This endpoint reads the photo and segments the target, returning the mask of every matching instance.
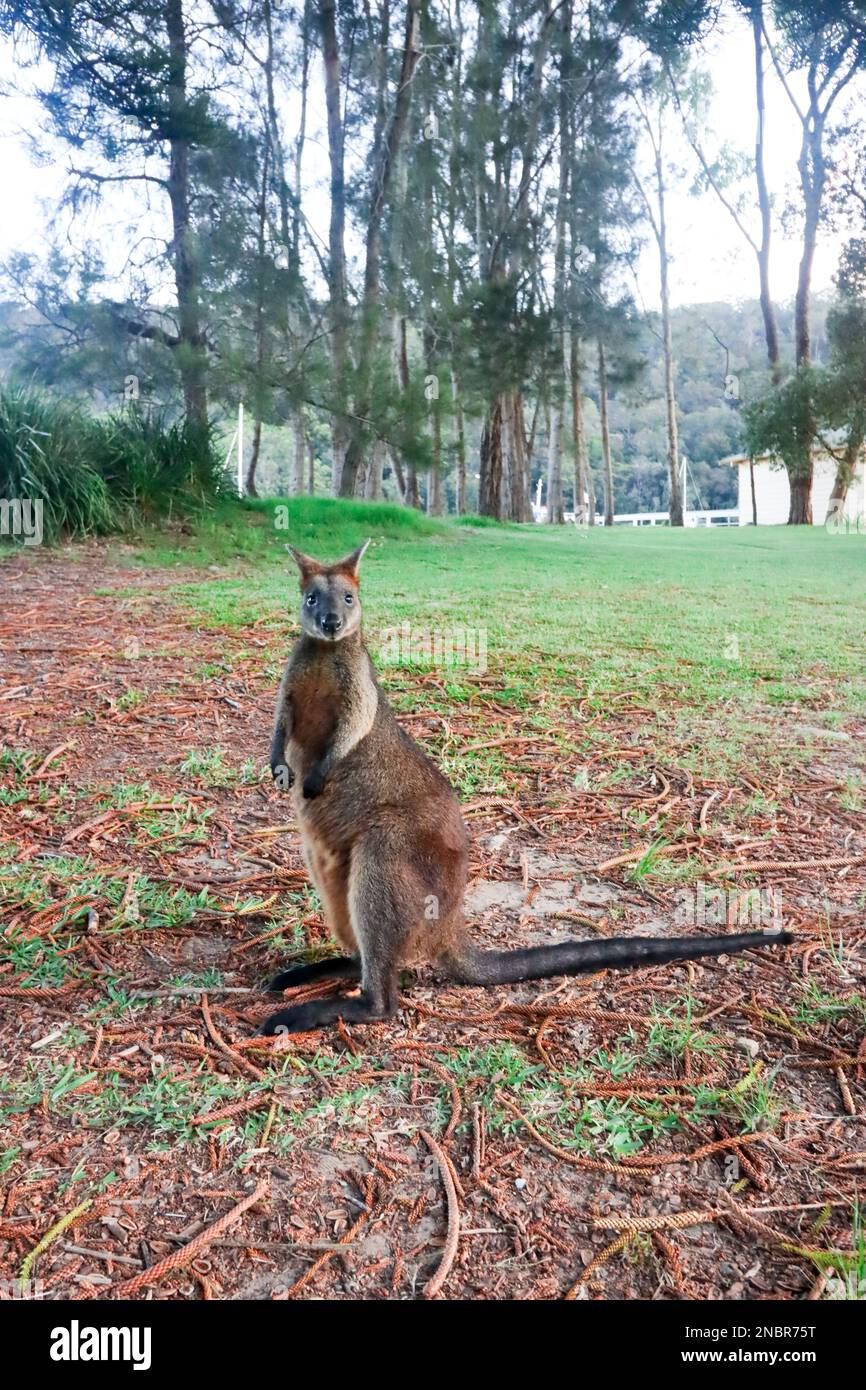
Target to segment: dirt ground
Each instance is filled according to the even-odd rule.
[[[448,716],[448,738],[469,744],[496,737],[513,746],[513,796],[479,796],[465,808],[475,845],[471,906],[475,929],[490,945],[533,943],[579,934],[677,933],[687,882],[635,875],[628,847],[646,839],[622,823],[624,805],[679,817],[708,886],[725,884],[727,920],[749,884],[780,895],[795,946],[701,963],[478,991],[407,979],[400,1014],[385,1025],[275,1041],[251,1036],[273,1005],[260,983],[299,948],[326,945],[324,926],[308,888],[289,806],[264,776],[277,669],[287,643],[267,620],[239,629],[212,628],[168,595],[177,576],[112,561],[98,545],[72,553],[18,557],[2,566],[0,735],[9,755],[0,773],[2,944],[0,980],[0,1295],[12,1298],[22,1274],[30,1297],[92,1299],[477,1298],[805,1299],[850,1296],[865,1272],[854,1196],[866,1168],[866,1016],[863,958],[866,839],[861,812],[846,807],[832,739],[819,759],[767,789],[748,777],[715,784],[659,765],[648,780],[642,765],[604,793],[580,788],[522,733],[512,710],[497,707],[495,676]],[[653,747],[653,713],[623,701],[612,730],[626,768],[634,751]],[[410,674],[417,692],[405,726],[435,753],[442,720],[425,702],[436,675]],[[773,821],[739,829],[731,812],[757,794],[773,798]],[[848,720],[843,737],[861,741],[864,730]],[[216,763],[190,753],[221,747]]]

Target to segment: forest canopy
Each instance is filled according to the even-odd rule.
[[[548,522],[612,520],[616,511],[665,511],[680,525],[686,508],[735,506],[735,472],[718,461],[741,450],[772,454],[789,473],[792,522],[810,521],[814,449],[828,449],[839,463],[834,495],[846,490],[863,447],[866,373],[856,346],[865,311],[866,159],[858,105],[866,62],[866,19],[856,3],[694,3],[407,0],[407,4],[206,0],[2,4],[0,23],[42,112],[35,148],[59,173],[48,251],[19,247],[1,268],[0,364],[8,380],[45,388],[98,412],[131,409],[231,436],[239,402],[249,420],[244,483],[250,495],[318,490],[524,522],[542,502]],[[672,304],[672,188],[708,200],[754,254],[754,279],[732,303]],[[755,61],[742,95],[755,108],[755,148],[736,151],[709,127],[707,45],[719,26],[741,30]],[[768,193],[764,119],[767,83],[782,89],[800,145],[784,207]],[[847,239],[833,295],[814,293],[815,248],[828,230]],[[797,278],[774,300],[773,249],[783,232],[800,246]]]

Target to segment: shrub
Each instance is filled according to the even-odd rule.
[[[77,409],[60,404],[27,388],[0,387],[0,498],[28,498],[43,502],[43,538],[54,541],[61,532],[74,536],[105,533],[118,525],[118,514],[105,481],[89,459],[83,445],[90,421]]]
[[[134,408],[123,413],[104,416],[91,422],[95,465],[104,479],[113,498],[132,510],[136,517],[147,518],[195,508],[220,491],[223,469],[214,449],[211,429],[186,419],[168,423],[162,416],[145,414]]]
[[[221,490],[223,470],[215,449],[211,429],[184,420],[168,423],[163,417],[146,415],[137,409],[92,418],[74,404],[60,402],[27,387],[0,385],[0,498],[41,500],[43,507],[43,537],[51,542],[63,534],[75,537],[110,532],[166,513],[193,511]]]

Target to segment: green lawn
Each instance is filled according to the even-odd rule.
[[[476,654],[485,643],[487,675],[497,678],[497,704],[527,709],[530,726],[559,734],[558,711],[584,700],[583,713],[606,714],[630,691],[630,703],[655,710],[658,736],[687,768],[726,772],[758,741],[767,761],[797,755],[847,715],[863,713],[865,697],[864,636],[866,625],[866,537],[828,534],[823,528],[601,529],[475,526],[433,521],[394,507],[304,499],[223,512],[169,549],[163,535],[148,538],[137,552],[144,563],[220,565],[212,582],[188,584],[178,574],[177,599],[214,623],[240,626],[265,616],[280,630],[294,617],[298,590],[286,541],[325,558],[338,556],[369,535],[374,539],[363,565],[362,594],[369,645],[399,699],[399,683],[387,658],[395,651],[392,630],[408,622],[415,641],[431,638],[473,629]],[[444,687],[430,686],[431,707],[473,698],[478,686],[459,662],[446,667]],[[796,732],[791,749],[790,720],[808,728]],[[589,741],[604,740],[603,719]]]

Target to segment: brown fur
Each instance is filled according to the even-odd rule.
[[[361,996],[325,999],[280,1011],[267,1019],[263,1032],[301,1031],[343,1019],[362,1021],[386,1017],[396,1009],[398,966],[433,961],[452,978],[468,983],[485,984],[629,964],[715,954],[787,939],[785,933],[750,933],[721,937],[607,939],[600,942],[570,942],[509,952],[481,951],[467,938],[462,904],[467,880],[469,840],[454,790],[425,753],[397,724],[362,641],[356,574],[364,548],[329,567],[293,551],[301,573],[303,631],[291,654],[280,687],[271,756],[272,769],[278,784],[291,787],[308,868],[320,895],[327,923],[347,956],[298,967],[278,976],[271,987],[280,990],[328,975],[361,975]],[[327,626],[345,622],[332,634]]]

